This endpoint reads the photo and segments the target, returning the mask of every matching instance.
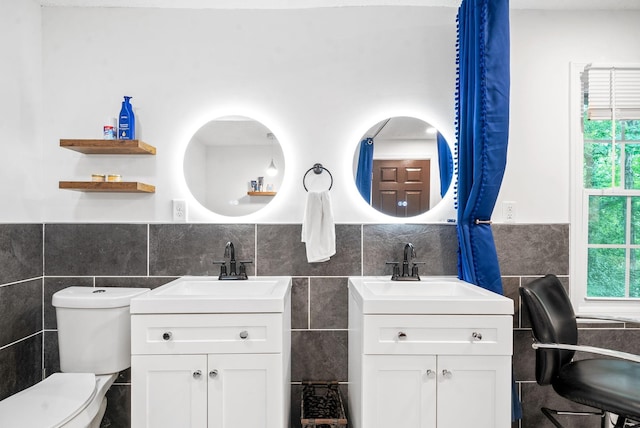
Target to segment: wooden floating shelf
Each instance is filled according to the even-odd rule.
[[[60,139],[60,147],[72,150],[86,154],[135,154],[156,155],[156,148],[140,140],[115,140],[93,139]]]
[[[256,192],[250,191],[246,193],[250,196],[274,196],[278,193],[276,192]]]
[[[64,189],[88,192],[110,192],[133,193],[155,193],[155,186],[139,182],[104,182],[82,181],[59,181],[59,189]]]

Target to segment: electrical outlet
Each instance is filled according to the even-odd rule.
[[[502,205],[502,209],[503,219],[505,223],[515,223],[516,221],[516,202],[512,201],[504,201]]]
[[[173,222],[187,222],[187,205],[185,200],[179,200],[175,199],[177,200],[173,200]]]

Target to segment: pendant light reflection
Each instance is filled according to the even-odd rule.
[[[270,164],[266,170],[266,174],[269,176],[275,176],[278,174],[278,170],[276,166],[275,165],[273,158],[273,142],[274,138],[275,138],[273,133],[267,133],[267,137],[271,142],[270,141],[272,155]]]

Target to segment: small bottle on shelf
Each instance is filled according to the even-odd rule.
[[[105,122],[104,126],[103,127],[103,139],[108,140],[115,140],[117,136],[117,132],[116,119],[114,118],[108,118]]]
[[[118,124],[118,138],[124,140],[131,140],[135,139],[135,117],[133,112],[133,108],[130,103],[131,96],[124,96],[124,100],[122,103]]]

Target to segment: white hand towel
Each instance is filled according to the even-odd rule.
[[[320,192],[308,192],[307,201],[303,220],[301,237],[306,246],[307,259],[309,263],[321,262],[328,261],[330,257],[334,255],[336,251],[335,240],[335,228],[329,190]]]

